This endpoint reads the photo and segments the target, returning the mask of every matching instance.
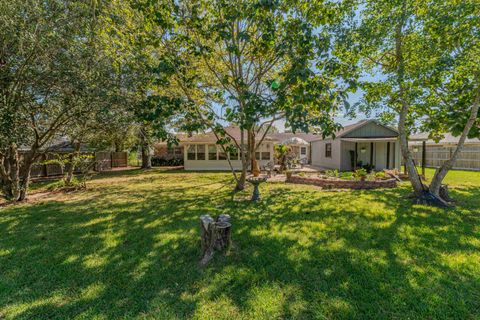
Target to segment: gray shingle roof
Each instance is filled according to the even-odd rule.
[[[429,144],[457,144],[459,140],[459,137],[455,137],[450,133],[445,133],[443,138],[439,141],[437,142],[432,139],[429,139],[429,134],[427,133],[419,133],[410,136],[410,141],[412,141],[414,145],[416,140],[417,141],[421,141],[426,140],[428,145]],[[474,139],[467,138],[465,142],[467,144],[480,144],[480,139],[478,138],[472,138]]]

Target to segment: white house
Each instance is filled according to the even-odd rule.
[[[401,165],[401,157],[400,146],[398,140],[398,131],[382,124],[375,120],[363,120],[352,125],[346,126],[335,134],[335,137],[321,138],[311,142],[312,158],[312,164],[319,167],[344,171],[350,171],[363,166],[370,166],[378,171],[385,169],[390,169],[395,168],[400,169]]]
[[[310,164],[323,169],[337,169],[341,171],[350,171],[363,166],[370,166],[378,171],[385,169],[400,168],[401,164],[401,155],[397,130],[381,124],[375,120],[363,120],[355,124],[346,126],[335,134],[335,137],[330,137],[323,139],[319,135],[303,133],[295,133],[287,132],[283,133],[267,134],[256,153],[256,157],[261,168],[274,161],[274,144],[284,144],[289,145],[291,149],[304,164]],[[224,153],[222,148],[216,144],[217,138],[213,132],[202,133],[191,136],[179,135],[180,143],[179,155],[184,158],[184,170],[231,170],[227,158],[229,158],[235,170],[241,170],[241,163],[238,152],[234,152],[228,155]],[[240,131],[238,127],[231,126],[225,128],[228,134],[238,142],[240,141]],[[159,151],[158,155],[165,153],[166,143],[157,146]]]
[[[212,131],[207,133],[194,135],[190,137],[185,137],[180,141],[184,148],[184,166],[185,170],[215,170],[219,171],[224,170],[230,170],[230,166],[227,157],[229,157],[233,167],[236,170],[241,170],[241,161],[238,151],[230,154],[225,154],[222,147],[216,144],[217,138]],[[274,141],[269,137],[265,137],[256,153],[256,158],[259,162],[259,166],[265,166],[268,162],[273,161],[274,145]],[[240,130],[236,127],[227,127],[225,129],[230,136],[234,138],[238,142],[240,142]]]
[[[228,155],[224,153],[222,147],[216,144],[217,138],[213,132],[206,132],[208,133],[194,135],[190,137],[182,136],[180,142],[184,149],[184,166],[185,170],[231,170],[227,158],[228,156],[235,170],[241,170],[241,162],[238,152],[232,153]],[[288,133],[283,133],[267,134],[256,153],[256,158],[259,162],[260,167],[264,167],[269,163],[274,163],[274,145],[279,144],[289,144],[293,151],[297,153],[300,159],[304,159],[304,163],[310,162],[310,141],[317,139],[317,135],[302,133]],[[240,141],[240,131],[238,127],[231,126],[225,128],[229,136],[233,137],[239,144]]]

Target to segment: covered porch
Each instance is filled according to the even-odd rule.
[[[301,164],[305,165],[310,163],[311,162],[311,158],[310,143],[298,137],[293,137],[288,139],[281,142],[281,144],[288,146],[290,148],[290,152],[298,159]]]
[[[370,170],[381,171],[385,169],[401,169],[401,155],[400,146],[397,137],[387,137],[383,138],[379,137],[371,138],[363,138],[341,138],[342,153],[341,154],[341,171],[353,171],[359,168],[363,168]]]

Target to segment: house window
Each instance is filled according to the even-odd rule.
[[[262,160],[270,160],[270,152],[262,152],[261,157],[262,155]]]
[[[234,147],[233,147],[232,151],[230,153],[230,159],[233,160],[238,160],[238,156],[239,156],[238,152],[238,148]]]
[[[175,147],[174,150],[174,154],[176,157],[180,157],[182,154],[182,148],[180,147]]]
[[[256,160],[261,160],[261,159],[260,156],[261,158],[261,153],[259,152],[255,152],[255,156]]]
[[[218,152],[218,160],[227,160],[227,156],[225,152],[224,153],[223,148],[219,147]]]
[[[197,145],[197,160],[205,160],[205,145]]]
[[[187,159],[190,160],[196,160],[196,146],[194,145],[189,145],[187,149]]]
[[[307,153],[307,148],[305,147],[301,147],[300,151],[301,155],[306,155]]]
[[[217,149],[216,145],[208,145],[208,159],[211,160],[217,160]]]
[[[326,143],[325,148],[325,157],[327,158],[331,158],[332,156],[332,147],[331,143]]]

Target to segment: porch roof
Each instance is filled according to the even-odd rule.
[[[373,137],[371,138],[341,138],[341,141],[356,142],[394,142],[398,140],[396,137]]]

